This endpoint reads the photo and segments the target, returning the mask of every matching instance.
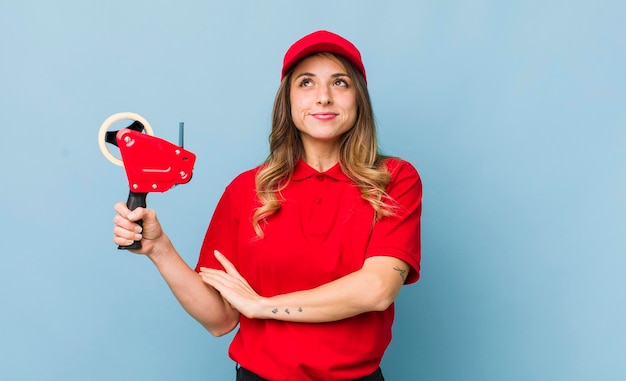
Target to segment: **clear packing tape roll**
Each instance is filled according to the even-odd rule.
[[[115,123],[124,120],[138,121],[144,126],[145,132],[149,135],[154,136],[153,130],[148,121],[140,115],[132,112],[122,112],[111,115],[101,125],[98,136],[98,141],[99,147],[103,155],[112,163],[119,166],[123,166],[123,161],[112,154],[111,153],[106,144],[106,134],[110,127]]]

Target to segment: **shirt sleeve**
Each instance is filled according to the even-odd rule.
[[[388,169],[393,176],[386,190],[396,213],[392,216],[384,217],[375,223],[366,253],[366,258],[377,256],[391,256],[402,260],[411,266],[408,276],[405,283],[407,284],[416,282],[419,278],[420,274],[421,246],[420,225],[422,206],[422,185],[420,177],[416,169],[408,162],[397,159],[390,159],[387,164]]]

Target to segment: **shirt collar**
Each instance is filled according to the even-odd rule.
[[[292,178],[293,181],[301,181],[314,176],[319,175],[326,176],[339,181],[350,181],[350,178],[345,174],[343,172],[341,168],[340,162],[339,162],[331,168],[324,172],[320,172],[315,169],[307,164],[303,159],[299,159],[295,166]]]

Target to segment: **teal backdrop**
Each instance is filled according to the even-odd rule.
[[[383,151],[410,160],[424,177],[422,280],[400,291],[393,341],[382,362],[387,379],[439,381],[626,380],[626,23],[625,1],[431,1],[189,1],[65,1],[1,0],[0,5],[0,235],[0,380],[234,380],[234,365],[226,356],[231,335],[214,339],[181,309],[151,263],[145,258],[118,251],[112,241],[113,204],[127,198],[126,174],[101,156],[96,139],[99,126],[111,114],[130,110],[147,118],[158,136],[177,143],[179,122],[185,122],[186,148],[198,154],[193,181],[165,193],[150,194],[148,200],[186,261],[193,266],[214,207],[225,186],[236,175],[265,159],[273,97],[279,82],[282,54],[294,40],[316,29],[330,29],[350,39],[362,50]]]

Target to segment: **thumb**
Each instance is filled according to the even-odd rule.
[[[156,215],[156,211],[154,209],[141,207],[137,207],[137,208],[130,212],[127,216],[128,219],[134,222],[141,220],[143,220],[144,227],[147,224],[158,224],[158,220]]]
[[[146,209],[142,207],[137,207],[137,208],[131,211],[127,214],[127,218],[130,220],[134,222],[144,219],[146,216]]]

